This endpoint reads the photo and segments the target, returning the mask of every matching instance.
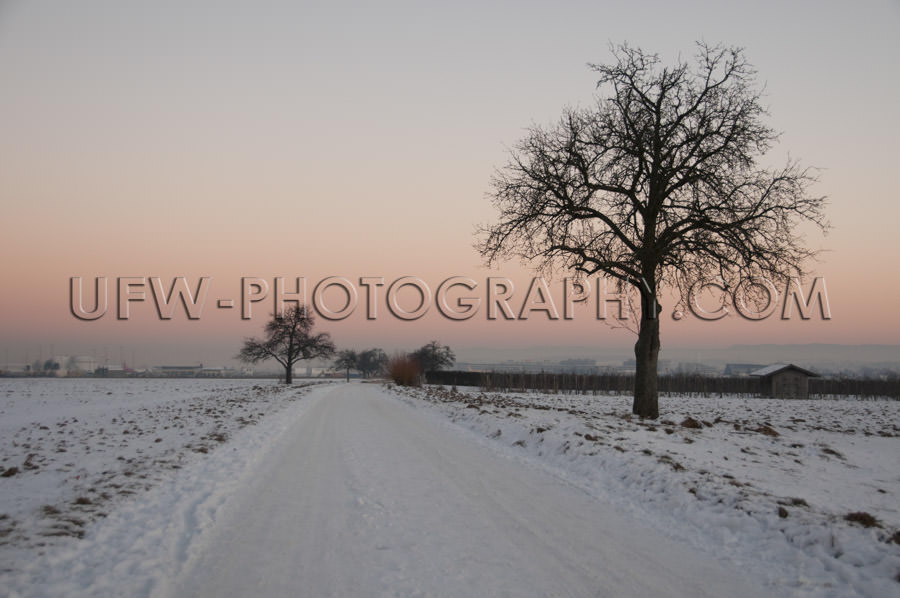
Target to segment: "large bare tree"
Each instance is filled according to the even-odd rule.
[[[297,361],[329,357],[335,353],[335,347],[328,333],[313,334],[314,319],[304,306],[296,305],[280,314],[275,314],[265,327],[265,338],[260,339],[252,338],[245,339],[244,344],[238,356],[240,360],[251,363],[274,359],[285,368],[284,384],[291,384],[293,366]]]
[[[493,178],[491,197],[499,213],[499,222],[482,228],[478,248],[489,264],[514,256],[538,263],[541,268],[572,270],[583,275],[604,274],[636,289],[640,300],[633,413],[643,417],[658,418],[657,363],[660,346],[659,291],[663,287],[679,288],[683,299],[694,282],[714,276],[732,287],[740,281],[764,276],[776,282],[790,275],[802,275],[805,261],[815,253],[806,247],[796,225],[806,220],[827,229],[823,211],[826,199],[808,193],[815,174],[792,160],[776,170],[759,165],[759,160],[777,141],[778,134],[764,122],[766,115],[753,67],[747,62],[742,49],[699,43],[696,59],[663,66],[658,56],[624,44],[613,48],[614,64],[589,66],[599,75],[597,101],[588,108],[568,108],[555,126],[532,128],[511,152],[511,160]]]

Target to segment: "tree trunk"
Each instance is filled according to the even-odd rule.
[[[659,332],[659,315],[660,307],[655,298],[645,289],[641,289],[641,316],[638,340],[635,345],[636,370],[635,375],[633,413],[643,418],[655,419],[659,416],[658,399],[658,356],[660,347]]]
[[[285,379],[284,383],[287,385],[291,385],[292,383],[292,364],[290,364],[285,366]]]

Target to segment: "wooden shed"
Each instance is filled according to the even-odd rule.
[[[818,377],[818,374],[792,364],[774,364],[758,369],[749,375],[760,378],[760,396],[767,397],[789,399],[809,399],[809,377]]]

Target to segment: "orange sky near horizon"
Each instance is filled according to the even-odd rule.
[[[0,349],[13,364],[55,353],[88,354],[136,347],[140,366],[175,360],[230,364],[242,337],[260,333],[264,317],[241,322],[238,310],[215,309],[216,298],[237,298],[241,277],[306,277],[309,288],[327,276],[396,278],[416,275],[433,286],[453,275],[476,279],[483,300],[488,276],[509,276],[518,284],[513,306],[523,301],[531,271],[514,262],[489,271],[473,248],[475,227],[496,218],[486,194],[491,174],[529,125],[551,123],[566,105],[590,103],[595,81],[585,63],[609,60],[607,42],[624,40],[671,57],[690,54],[696,38],[742,45],[765,85],[771,125],[784,134],[769,158],[777,165],[789,154],[822,170],[815,192],[830,197],[828,236],[810,235],[809,246],[827,249],[813,269],[826,280],[833,319],[749,322],[735,316],[714,322],[671,319],[672,304],[664,304],[662,346],[713,347],[744,343],[900,344],[900,319],[894,315],[900,238],[894,231],[900,207],[892,176],[898,156],[900,82],[894,77],[900,9],[889,2],[874,2],[863,11],[837,2],[765,3],[747,16],[745,5],[693,2],[681,10],[659,2],[659,19],[648,26],[638,9],[611,3],[566,3],[562,6],[388,3],[376,10],[360,5],[342,12],[328,5],[274,5],[268,12],[240,2],[183,8],[176,2],[129,8],[114,2],[87,2],[77,7],[15,1],[0,8],[0,207],[0,277]],[[484,311],[462,323],[431,313],[412,323],[387,317],[366,321],[361,308],[344,322],[319,322],[343,347],[412,349],[435,337],[457,348],[539,346],[632,347],[634,336],[595,320],[592,303],[569,323],[534,314],[528,321],[487,321]],[[159,321],[150,302],[132,305],[133,319],[80,322],[69,312],[69,279],[95,277],[158,276],[169,284],[174,276],[212,277],[212,289],[202,319]],[[561,310],[562,274],[550,284]]]

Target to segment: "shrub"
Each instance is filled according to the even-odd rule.
[[[852,512],[845,515],[844,519],[851,522],[856,523],[866,528],[875,527],[882,527],[875,517],[866,512]]]
[[[421,370],[417,360],[408,355],[396,355],[389,359],[387,366],[387,372],[388,376],[392,381],[401,386],[420,386],[420,380]]]

